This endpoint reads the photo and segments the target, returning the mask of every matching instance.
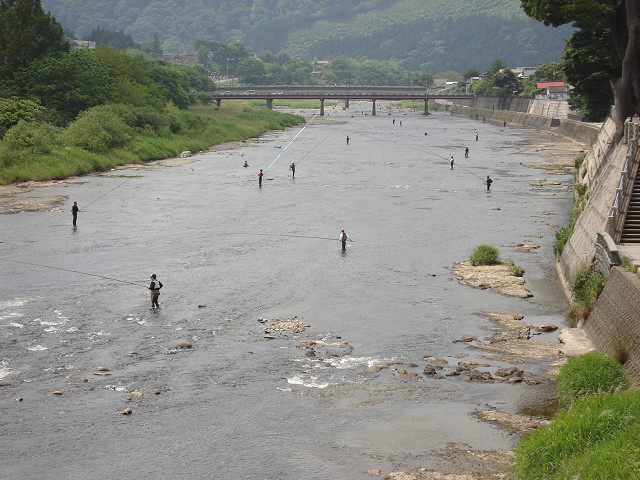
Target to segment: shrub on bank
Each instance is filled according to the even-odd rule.
[[[630,382],[629,378],[621,364],[611,357],[597,352],[587,354],[572,358],[562,367],[556,379],[555,387],[557,396],[561,404],[566,406],[581,398],[602,393],[612,393],[629,388]]]
[[[470,261],[473,266],[484,265],[495,265],[499,263],[498,259],[499,253],[497,248],[489,245],[479,245],[475,249],[470,256]]]
[[[604,286],[605,280],[601,273],[589,267],[585,267],[577,273],[570,285],[570,289],[573,295],[575,301],[569,313],[570,318],[575,321],[586,318],[593,307],[598,296]]]

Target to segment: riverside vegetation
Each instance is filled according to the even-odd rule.
[[[630,382],[622,366],[613,358],[597,353],[591,353],[570,359],[562,368],[556,381],[556,394],[565,408],[555,417],[549,426],[540,428],[525,438],[516,449],[516,475],[518,480],[557,479],[573,479],[628,480],[640,478],[640,391],[628,389]]]
[[[185,150],[197,151],[206,149],[215,144],[256,137],[268,130],[277,130],[303,123],[304,117],[276,112],[263,108],[254,108],[247,106],[246,102],[226,102],[222,107],[193,107],[186,112],[170,106],[164,111],[157,111],[150,107],[139,107],[123,104],[98,105],[84,112],[65,128],[57,128],[48,124],[33,124],[21,121],[9,130],[0,143],[0,183],[4,184],[27,180],[60,179],[109,169],[118,165],[175,156]]]

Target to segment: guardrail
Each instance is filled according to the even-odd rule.
[[[625,193],[630,181],[633,181],[629,174],[633,167],[638,138],[638,130],[640,125],[628,121],[625,125],[624,137],[629,146],[626,154],[623,168],[621,172],[620,177],[613,204],[610,210],[608,221],[608,234],[619,242],[619,234],[622,227],[617,224],[620,223],[620,216],[622,208],[621,204],[624,198]]]

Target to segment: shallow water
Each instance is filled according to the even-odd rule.
[[[426,355],[448,359],[443,374],[454,369],[458,361],[479,359],[480,353],[454,341],[464,335],[487,336],[487,320],[473,312],[506,311],[525,314],[525,322],[564,325],[565,298],[555,272],[552,248],[554,224],[565,224],[572,198],[558,187],[546,196],[534,195],[528,182],[551,175],[521,163],[546,160],[525,150],[538,132],[514,127],[503,127],[445,114],[394,113],[396,125],[383,107],[374,118],[353,105],[350,111],[333,110],[324,118],[317,117],[283,153],[299,128],[273,133],[234,149],[198,154],[193,163],[177,167],[142,166],[72,180],[70,186],[36,189],[35,195],[68,195],[66,210],[2,216],[1,258],[56,268],[3,262],[0,289],[0,379],[12,384],[0,388],[0,431],[3,475],[7,478],[113,478],[117,476],[273,479],[366,479],[366,469],[396,470],[411,466],[429,466],[431,454],[451,441],[482,449],[511,448],[516,438],[472,415],[491,406],[513,413],[545,396],[547,386],[469,383],[463,376],[434,379],[422,375]],[[523,267],[532,299],[516,299],[460,285],[446,269],[483,243],[500,246],[501,256]],[[265,340],[261,319],[294,317],[311,326],[304,332]],[[417,366],[395,365],[420,375],[409,378],[389,369],[367,374],[360,373],[376,360],[393,360]],[[151,310],[147,287],[152,272],[164,283],[158,312]],[[303,340],[346,342],[353,348],[317,347],[315,358],[296,346]],[[71,202],[90,206],[79,214],[78,229],[71,228]],[[337,238],[341,227],[353,238],[343,256]],[[541,248],[526,254],[504,244],[535,243]],[[520,367],[539,375],[544,366],[532,363]],[[175,350],[170,347],[186,340],[194,345],[190,350]],[[258,188],[257,169],[266,169],[264,187]],[[287,167],[291,161],[299,163],[293,180]],[[488,193],[483,180],[489,174],[495,181]],[[109,375],[94,375],[98,366],[109,367]],[[66,271],[59,268],[117,279],[127,283]],[[571,177],[552,175],[553,179],[568,185]],[[490,359],[490,372],[506,365]],[[448,160],[453,153],[457,162],[451,171]],[[134,409],[130,417],[119,413],[126,407]],[[471,149],[470,159],[464,159],[465,144]],[[133,391],[148,392],[129,400]]]

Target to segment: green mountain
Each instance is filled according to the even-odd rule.
[[[108,30],[123,31],[141,43],[157,35],[164,53],[194,53],[193,41],[198,37],[228,43],[240,41],[253,52],[286,50],[290,55],[303,55],[307,59],[329,59],[339,55],[398,61],[403,68],[434,73],[451,70],[461,72],[471,67],[483,70],[494,58],[502,58],[509,67],[530,66],[559,60],[566,39],[572,32],[570,27],[552,28],[530,19],[523,13],[518,0],[191,0],[187,1],[167,0],[42,0],[43,9],[50,11],[61,24],[80,38],[98,27]]]

